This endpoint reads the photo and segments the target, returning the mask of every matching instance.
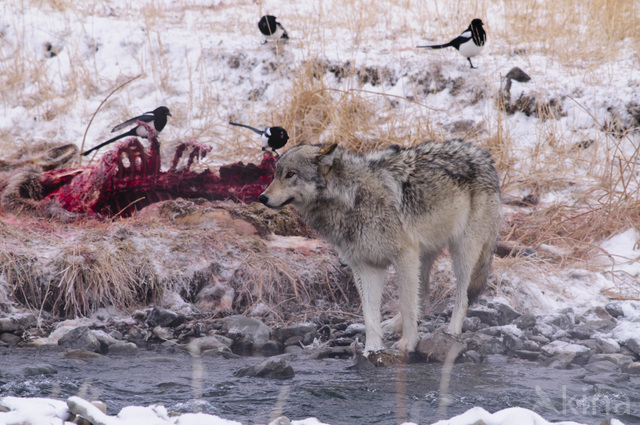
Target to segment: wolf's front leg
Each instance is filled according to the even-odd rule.
[[[381,319],[381,301],[382,293],[385,277],[386,269],[367,266],[353,267],[355,281],[361,298],[365,327],[366,341],[365,346],[364,355],[384,348],[382,340]]]

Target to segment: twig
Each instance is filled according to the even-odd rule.
[[[82,165],[82,157],[80,154],[84,151],[84,147],[88,131],[95,117],[101,108],[112,95],[117,91],[123,87],[127,85],[138,78],[142,76],[142,74],[139,74],[123,83],[118,86],[114,89],[104,98],[95,111],[92,116],[86,128],[83,136],[82,143],[80,148],[79,153],[80,165]]]

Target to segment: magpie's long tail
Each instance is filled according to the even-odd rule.
[[[439,49],[440,49],[452,46],[451,45],[450,43],[445,43],[447,44],[435,45],[417,46],[415,47],[420,48]]]
[[[132,134],[132,131],[127,132],[114,137],[86,151],[81,154],[82,156],[86,156],[92,152],[101,148],[122,138],[128,136],[132,135],[131,136],[135,135],[135,130]]]
[[[231,125],[243,127],[251,130],[260,135],[264,134],[263,133],[263,131],[250,126],[244,124],[236,123],[229,121],[230,126]]]

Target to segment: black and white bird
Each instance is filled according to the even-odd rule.
[[[267,148],[271,148],[273,152],[277,154],[276,149],[280,149],[285,146],[289,138],[287,131],[284,128],[275,126],[273,127],[266,127],[264,131],[252,127],[244,124],[236,123],[229,121],[230,125],[238,126],[250,129],[261,136],[262,150],[266,150]]]
[[[119,131],[126,127],[136,123],[138,121],[140,121],[151,124],[158,133],[161,132],[167,123],[167,116],[172,116],[169,110],[166,106],[161,106],[152,111],[146,112],[139,116],[130,119],[114,127],[111,132]],[[83,157],[92,152],[118,140],[124,137],[131,136],[137,136],[143,138],[148,138],[147,129],[143,126],[137,125],[126,132],[108,140],[82,153]]]
[[[439,49],[449,47],[453,47],[458,50],[461,55],[467,58],[470,64],[471,68],[475,68],[471,61],[471,57],[479,55],[482,51],[486,42],[486,33],[483,28],[483,22],[477,18],[472,20],[472,21],[468,28],[460,35],[446,44],[422,46],[416,46],[419,48]]]
[[[264,15],[258,23],[258,27],[261,33],[268,39],[276,40],[289,38],[287,32],[282,25],[278,22],[276,17],[271,15]]]

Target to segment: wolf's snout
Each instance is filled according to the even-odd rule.
[[[262,204],[266,205],[269,200],[268,196],[263,193],[259,195],[258,199]]]

